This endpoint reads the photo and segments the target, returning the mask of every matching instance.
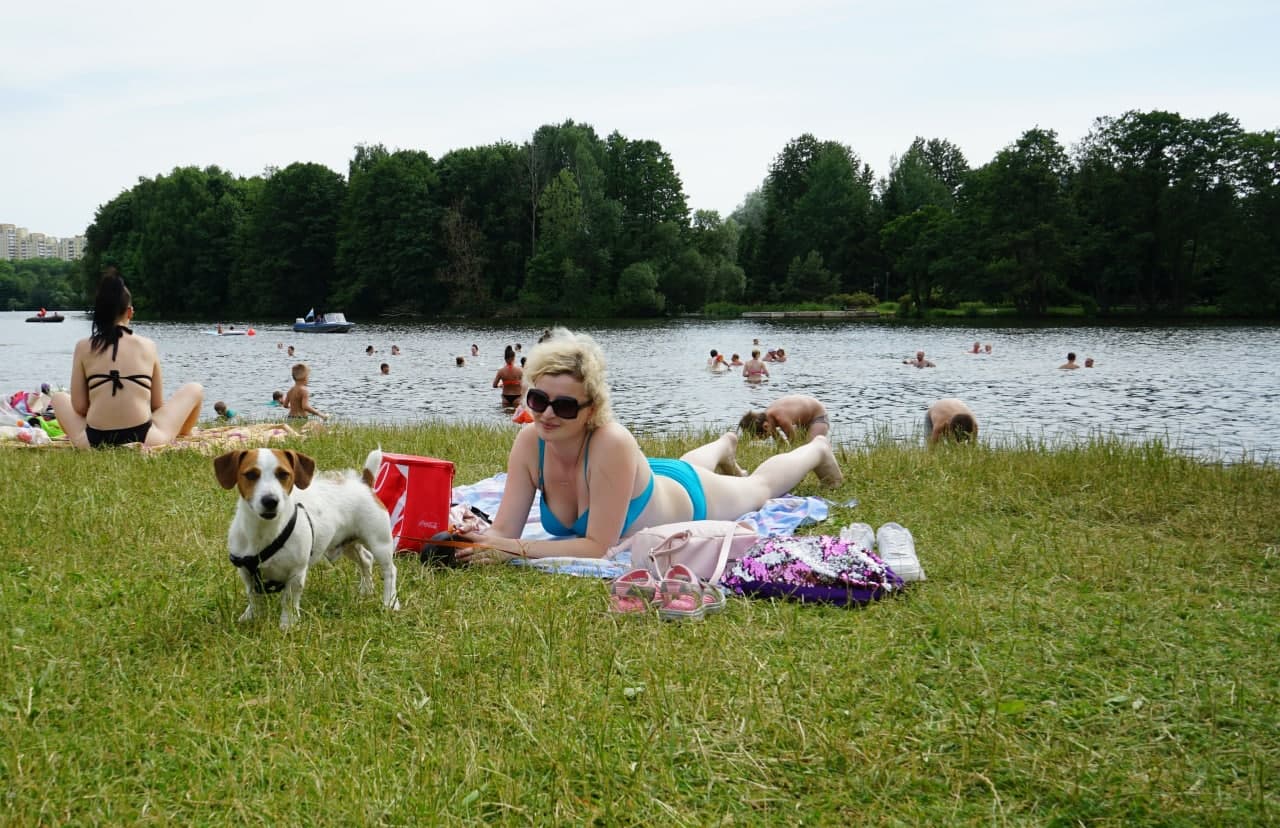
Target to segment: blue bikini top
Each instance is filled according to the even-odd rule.
[[[538,443],[539,461],[538,461],[541,523],[544,530],[553,535],[564,537],[573,536],[585,538],[589,519],[589,508],[577,517],[572,526],[566,527],[555,515],[546,503],[543,470],[545,443],[540,437]],[[620,536],[625,536],[628,530],[648,504],[655,486],[652,472],[649,483],[642,493],[630,501]],[[583,474],[586,479],[589,450],[590,433],[588,433],[584,450]]]

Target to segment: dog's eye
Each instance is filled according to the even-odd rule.
[[[244,472],[244,476],[246,480],[253,481],[258,480],[260,476],[260,472],[256,469],[251,469]]]
[[[284,482],[288,480],[290,476],[289,472],[283,469],[278,469],[275,474],[276,479],[281,482]]]

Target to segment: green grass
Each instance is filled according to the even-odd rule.
[[[357,595],[351,565],[313,570],[298,627],[283,635],[272,619],[240,626],[243,595],[224,548],[234,497],[217,486],[209,459],[198,454],[0,450],[0,475],[9,482],[0,512],[0,821],[6,824],[369,824],[373,823],[828,824],[1244,825],[1278,822],[1280,469],[1259,465],[1203,466],[1163,448],[1103,442],[1051,451],[1035,445],[922,448],[883,441],[841,450],[846,482],[831,498],[860,500],[815,529],[834,533],[843,523],[898,521],[911,529],[930,579],[905,595],[856,610],[734,599],[724,615],[687,625],[611,618],[601,582],[503,568],[429,572],[402,558],[399,614]],[[463,484],[502,470],[511,433],[476,427],[338,428],[297,444],[325,467],[355,467],[370,447],[454,459]],[[654,455],[676,455],[707,435],[644,436],[641,443]],[[771,449],[758,442],[741,453],[750,468]]]

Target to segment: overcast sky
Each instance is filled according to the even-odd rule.
[[[1275,57],[1280,4],[1276,0],[1041,2],[1026,0],[951,2],[825,2],[821,0],[649,0],[621,3],[568,0],[277,2],[59,2],[8,3],[0,14],[0,221],[61,237],[82,233],[100,206],[137,182],[186,165],[216,165],[245,177],[297,161],[317,162],[343,174],[358,142],[424,150],[437,158],[451,150],[505,140],[521,144],[539,125],[571,119],[634,139],[656,139],[671,156],[692,208],[731,212],[764,178],[771,162],[789,140],[807,132],[846,144],[881,177],[916,136],[950,139],[978,167],[1032,126],[1053,129],[1068,149],[1089,131],[1095,117],[1162,108],[1196,118],[1226,111],[1249,130],[1280,129],[1280,60]]]

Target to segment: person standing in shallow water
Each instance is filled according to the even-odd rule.
[[[509,455],[505,487],[495,520],[487,532],[462,536],[479,546],[457,550],[458,561],[474,564],[502,563],[517,557],[601,557],[621,539],[645,527],[680,521],[708,519],[732,520],[789,491],[814,471],[824,485],[840,486],[843,474],[825,436],[768,459],[746,477],[736,462],[737,437],[732,432],[675,460],[645,457],[632,433],[612,418],[603,352],[592,338],[557,327],[550,338],[533,349],[528,362],[526,403],[535,421],[520,430]],[[561,541],[525,541],[520,538],[535,497],[539,497],[542,525],[547,532],[567,538]]]
[[[769,376],[768,368],[760,358],[760,352],[758,348],[751,351],[751,359],[744,363],[742,374],[747,382],[754,383],[759,383]]]
[[[504,364],[497,372],[494,377],[492,387],[497,388],[501,387],[501,392],[502,405],[507,408],[514,408],[519,404],[523,386],[523,372],[521,368],[515,365],[515,349],[509,345],[504,349]]]
[[[903,360],[903,363],[919,368],[927,368],[936,367],[935,363],[925,358],[925,352],[922,350],[916,352],[915,360]]]
[[[165,445],[178,436],[189,434],[198,420],[203,398],[202,385],[187,382],[165,403],[161,365],[154,341],[135,334],[129,326],[134,313],[130,292],[114,265],[105,269],[96,294],[90,338],[80,340],[74,348],[70,393],[58,392],[51,396],[58,422],[74,446],[81,448],[141,443],[147,446]]]

